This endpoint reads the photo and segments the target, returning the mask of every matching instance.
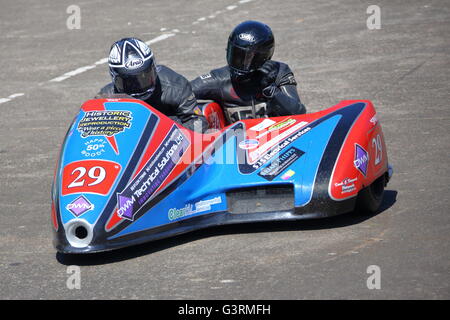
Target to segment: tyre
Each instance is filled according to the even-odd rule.
[[[376,213],[379,209],[381,205],[383,198],[384,190],[386,183],[386,179],[384,173],[370,185],[359,192],[356,202],[355,211],[359,213],[366,214],[372,214]]]

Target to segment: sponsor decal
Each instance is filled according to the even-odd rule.
[[[352,192],[356,190],[356,186],[355,186],[354,182],[356,182],[358,178],[356,177],[352,179],[347,178],[342,181],[343,182],[335,183],[335,187],[341,187],[341,193],[343,194]]]
[[[73,201],[71,203],[67,204],[66,209],[72,213],[75,217],[78,217],[87,212],[94,209],[94,205],[90,203],[88,199],[82,195],[81,195]]]
[[[198,213],[209,211],[211,210],[213,205],[222,203],[222,198],[219,196],[214,198],[205,200],[199,201],[194,204],[186,204],[184,208],[179,209],[175,208],[171,208],[168,212],[168,217],[170,221],[177,219]]]
[[[138,57],[133,57],[129,59],[128,59],[125,64],[125,68],[131,70],[136,69],[142,66],[144,63],[143,59]]]
[[[367,174],[367,172],[369,160],[369,156],[366,150],[359,145],[355,143],[355,154],[354,165],[365,177]]]
[[[263,166],[268,161],[273,157],[275,156],[283,149],[293,142],[305,133],[309,131],[310,129],[306,131],[304,133],[303,130],[296,134],[286,139],[272,149],[261,157],[254,163],[250,166],[255,170],[256,170]]]
[[[200,79],[203,80],[210,78],[212,78],[211,74],[209,73],[205,74],[204,74],[200,76]]]
[[[102,155],[105,151],[105,145],[107,142],[105,139],[101,138],[95,138],[90,140],[84,143],[86,147],[80,152],[86,157],[94,157]]]
[[[268,164],[268,165],[261,169],[258,175],[267,180],[271,181],[275,178],[288,167],[301,157],[304,153],[304,152],[294,147],[291,147]],[[284,180],[289,179],[289,176]]]
[[[301,122],[292,127],[280,134],[271,139],[266,143],[261,146],[255,150],[249,153],[249,159],[251,164],[253,163],[265,154],[268,150],[272,148],[277,144],[279,146],[270,151],[274,155],[274,150],[278,150],[277,152],[288,145],[296,140],[303,135],[311,130],[311,127],[307,127],[299,131],[299,129],[306,125],[306,122]]]
[[[190,144],[187,138],[177,126],[173,125],[167,136],[136,177],[127,185],[123,191],[117,194],[118,209],[117,212],[120,218],[134,220],[135,216],[148,200],[150,200],[156,191],[164,182],[176,165],[189,146]]]
[[[295,123],[297,121],[294,119],[290,118],[275,124],[270,127],[269,127],[268,131],[281,130],[281,129],[289,126]]]
[[[268,130],[262,133],[255,138],[258,139],[274,131],[281,130],[284,128],[286,128],[294,124],[297,120],[290,118],[281,122],[271,125],[268,129]],[[303,126],[307,124],[307,122],[301,122],[301,123]]]
[[[246,33],[242,33],[238,35],[239,39],[250,42],[254,42],[255,40],[254,36],[251,34]]]
[[[282,181],[283,180],[289,180],[295,173],[295,171],[294,171],[290,169],[291,170],[289,170],[284,174],[281,176]]]
[[[86,138],[92,136],[104,136],[111,137],[123,131],[127,128],[131,127],[132,114],[131,111],[122,111],[102,110],[100,111],[91,111],[85,112],[84,116],[80,121],[77,128],[82,138]]]
[[[65,195],[77,193],[93,193],[103,195],[107,195],[121,169],[121,166],[115,162],[103,160],[82,160],[80,161],[72,162],[64,167],[62,179],[62,187],[61,191],[62,195]]]
[[[256,131],[261,131],[269,127],[275,123],[277,123],[276,122],[270,119],[265,119],[258,124],[250,128],[249,130]]]
[[[193,110],[196,115],[202,115],[202,111],[201,110],[197,105]]]
[[[240,148],[245,150],[252,149],[256,148],[259,144],[260,143],[256,140],[252,139],[248,139],[240,142],[239,145]]]

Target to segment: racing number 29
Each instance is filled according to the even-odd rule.
[[[90,168],[88,172],[88,177],[96,180],[92,182],[87,184],[87,186],[92,186],[96,185],[100,183],[105,179],[106,175],[106,171],[103,167],[97,166]],[[67,188],[80,187],[84,186],[85,182],[85,179],[81,179],[85,176],[87,169],[84,167],[77,167],[72,171],[71,175],[74,175],[76,171],[80,172],[76,179],[67,186]],[[97,170],[100,173],[96,174]]]
[[[121,168],[119,164],[111,161],[101,160],[84,160],[73,162],[65,166],[63,171],[62,188],[62,195],[77,193],[95,193],[105,195],[108,193],[116,178]]]

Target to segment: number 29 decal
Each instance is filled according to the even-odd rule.
[[[62,195],[66,195],[76,193],[92,193],[104,195],[108,194],[121,168],[119,164],[111,161],[99,160],[83,160],[70,163],[64,167],[62,179]]]
[[[381,163],[383,154],[382,149],[382,143],[381,138],[379,134],[377,134],[377,136],[372,139],[372,145],[375,149],[375,157],[374,164],[377,165]]]

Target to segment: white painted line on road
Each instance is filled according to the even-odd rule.
[[[198,23],[206,20],[206,17],[201,17],[199,18],[195,21],[191,24],[198,24]]]
[[[157,42],[167,39],[173,36],[175,36],[175,34],[173,33],[169,33],[167,34],[163,34],[153,39],[146,42],[145,43],[149,45],[150,45]]]
[[[105,64],[108,62],[108,58],[102,58],[93,64],[81,67],[71,71],[67,72],[62,75],[52,79],[47,82],[61,82],[75,76],[95,68],[99,65]],[[181,31],[178,29],[174,29],[169,33],[163,34],[155,38],[145,42],[146,44],[150,45],[157,42],[162,41],[174,36]],[[217,16],[227,11],[223,10],[218,10],[213,14],[209,15],[208,18],[204,17],[201,17],[192,23],[194,25],[207,20],[208,19],[213,19]],[[6,98],[0,98],[0,104],[3,103],[8,102],[18,97],[26,95],[23,93],[16,93],[11,95]],[[236,9],[238,5],[254,1],[255,0],[241,0],[234,4],[226,7],[226,10],[230,11]],[[160,31],[164,31],[168,28],[161,28]],[[44,84],[43,82],[38,85]],[[193,30],[192,33],[196,33]]]
[[[23,96],[24,96],[24,93],[16,93],[11,95],[6,98],[0,98],[0,104],[3,103],[8,102],[18,97]]]
[[[62,75],[52,79],[48,82],[61,82],[70,78],[76,75],[83,73],[96,67],[96,66],[104,64],[108,62],[108,58],[103,58],[91,65],[84,66],[68,72]],[[169,33],[163,34],[155,38],[145,42],[146,44],[150,45],[157,42],[167,39],[173,36],[181,30],[177,29],[173,29],[172,32],[174,33]],[[241,0],[237,3],[232,5],[227,6],[226,10],[230,11],[236,9],[240,3],[241,4],[248,3],[254,0]],[[218,10],[213,14],[208,16],[209,19],[213,19],[219,14],[223,13],[223,10]],[[206,17],[200,17],[195,21],[191,24],[197,24],[201,22],[208,20]],[[10,100],[11,99],[6,98],[0,99],[0,103],[5,102]],[[161,28],[160,31],[167,30],[166,28]]]
[[[50,80],[50,82],[60,82],[65,80],[69,78],[82,73],[88,70],[92,69],[96,67],[95,63],[94,65],[92,65],[81,67],[72,71],[68,72],[63,75]]]
[[[221,283],[233,283],[236,281],[232,279],[223,279],[225,280],[220,280]]]
[[[94,64],[78,68],[72,71],[66,73],[61,76],[49,80],[49,82],[60,82],[70,78],[74,76],[85,72],[96,67],[96,66],[107,63],[108,62],[108,58],[103,58],[94,63]],[[145,42],[149,45],[169,38],[175,35],[174,33],[167,33],[169,34],[164,34]]]
[[[108,58],[105,58],[101,59],[94,63],[97,65],[99,65],[104,64],[108,62]]]
[[[239,2],[228,6],[223,10],[219,10],[212,14],[207,17],[201,17],[196,20],[197,21],[192,22],[192,25],[196,25],[199,24],[199,23],[207,20],[207,18],[209,19],[213,19],[217,17],[219,15],[225,12],[225,9],[229,11],[236,9],[239,5],[239,4],[243,4],[248,3],[253,1],[255,0],[240,0]]]
[[[8,98],[13,99],[17,97],[23,96],[25,94],[23,93],[15,93],[17,94],[13,94],[8,97]]]

